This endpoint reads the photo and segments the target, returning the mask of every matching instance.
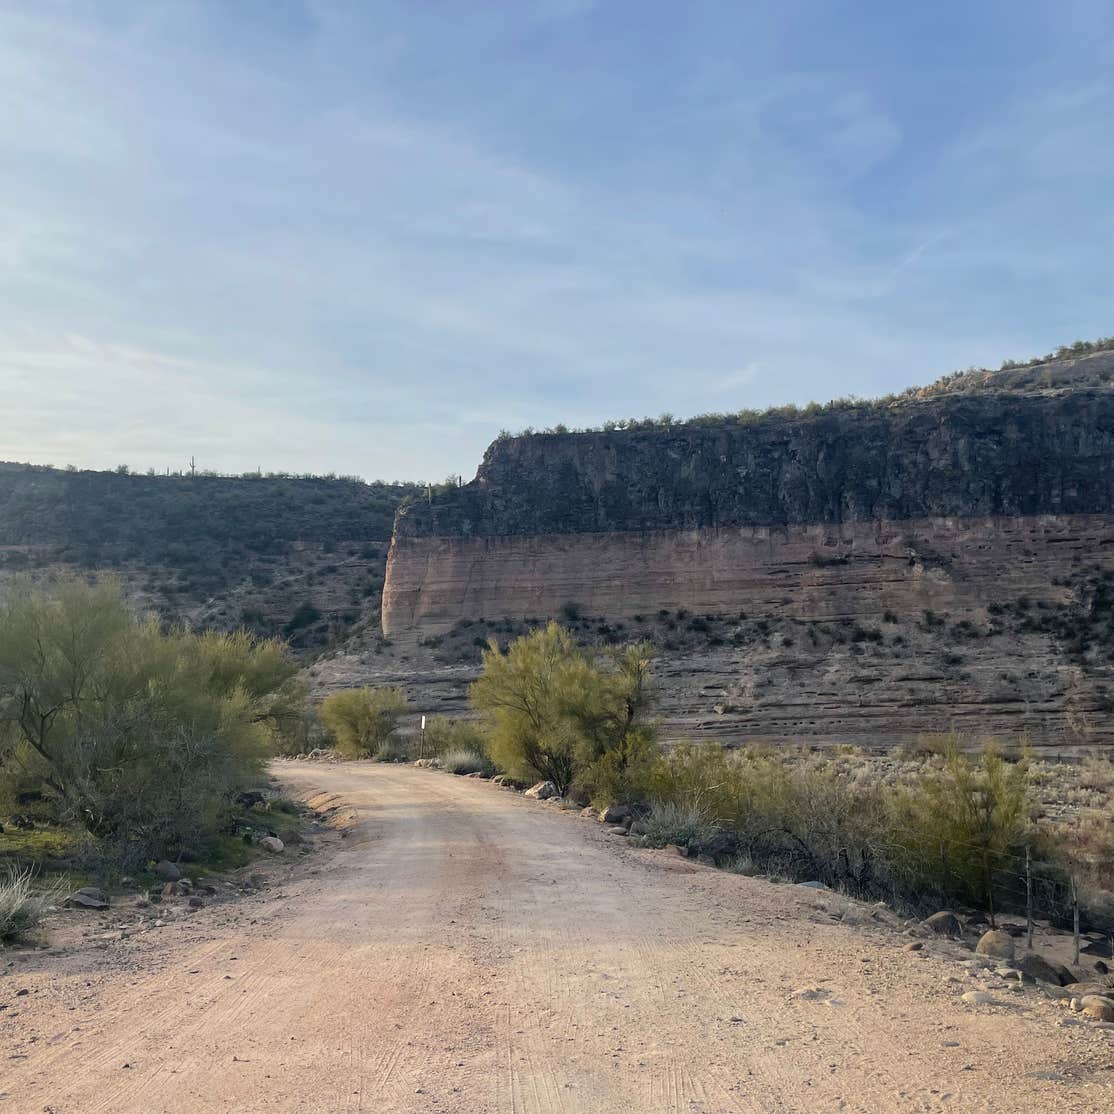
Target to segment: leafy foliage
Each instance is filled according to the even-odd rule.
[[[958,739],[951,738],[944,749],[942,767],[925,773],[914,786],[899,790],[892,803],[891,822],[897,865],[921,884],[931,885],[941,893],[953,894],[994,914],[997,874],[1022,852],[1029,829],[1027,762],[1008,763],[997,748],[990,747],[974,760],[960,751]]]
[[[428,719],[422,748],[426,757],[442,756],[454,751],[470,752],[481,755],[486,754],[486,738],[483,731],[478,724],[469,721],[452,719],[448,717],[439,716]]]
[[[442,755],[442,767],[450,773],[458,775],[465,775],[473,773],[491,774],[493,767],[482,751],[465,749],[453,749]]]
[[[513,641],[505,652],[493,641],[483,656],[483,673],[470,689],[471,700],[487,721],[490,754],[495,763],[515,777],[536,777],[552,781],[560,793],[565,794],[579,776],[597,782],[621,783],[629,768],[652,742],[652,728],[645,720],[654,697],[648,679],[652,652],[647,644],[631,647],[618,656],[598,660],[577,645],[568,631],[554,622]]]
[[[0,605],[0,795],[23,792],[40,797],[51,818],[74,825],[137,856],[167,854],[217,831],[228,813],[233,792],[254,777],[287,730],[291,708],[301,696],[292,684],[293,666],[280,642],[255,640],[251,635],[162,631],[154,620],[135,618],[111,580],[94,586],[72,578],[40,590],[23,583],[10,587]]]
[[[336,692],[326,697],[322,704],[320,713],[322,722],[334,738],[338,752],[349,758],[375,757],[386,760],[394,760],[400,756],[397,745],[397,727],[399,718],[408,711],[408,703],[402,690],[395,688],[377,689],[367,687]]]
[[[682,744],[645,768],[639,789],[651,812],[645,826],[651,841],[685,843],[693,853],[711,853],[723,861],[739,857],[767,872],[798,880],[819,880],[864,897],[881,896],[915,907],[962,901],[993,912],[1003,901],[1016,905],[1026,846],[1041,848],[1047,856],[1033,875],[1048,914],[1062,913],[1062,871],[1046,859],[1055,850],[1033,825],[1029,813],[1030,772],[1026,761],[1010,762],[992,745],[975,754],[964,753],[957,738],[951,736],[926,756],[917,774],[894,786],[850,777],[829,757],[750,749],[730,751],[713,744]]]

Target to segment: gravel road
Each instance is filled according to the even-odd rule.
[[[999,1006],[966,1007],[959,996],[974,984],[944,944],[909,953],[892,916],[829,894],[726,874],[665,852],[635,849],[593,821],[478,781],[408,767],[277,763],[275,773],[300,797],[322,790],[345,804],[349,827],[320,840],[313,854],[272,863],[276,880],[261,894],[215,904],[162,927],[9,959],[0,978],[0,1110],[58,1114],[258,1111],[481,1114],[727,1114],[731,1112],[963,1112],[1109,1111],[1114,1109],[1114,1032],[1058,1023],[1068,1012],[1033,989],[996,994]]]

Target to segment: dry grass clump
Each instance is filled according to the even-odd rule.
[[[647,846],[660,847],[672,844],[685,847],[694,843],[703,846],[713,840],[719,830],[714,820],[698,800],[664,800],[657,803],[642,824]]]
[[[64,883],[59,879],[37,884],[35,872],[32,868],[18,868],[8,863],[0,880],[0,943],[20,942],[31,936],[40,923],[47,909],[61,901],[64,891]]]
[[[881,897],[917,909],[966,904],[986,911],[1023,908],[1027,853],[1039,915],[1061,921],[1070,914],[1070,875],[1076,875],[1096,924],[1107,920],[1102,890],[1114,887],[1114,828],[1109,811],[1080,813],[1069,827],[1036,824],[1041,812],[1033,790],[1048,787],[1048,764],[1033,765],[1024,755],[1010,757],[994,744],[970,753],[955,736],[918,749],[917,755],[875,757],[853,748],[771,750],[760,748],[730,751],[714,745],[682,744],[654,762],[641,779],[639,799],[648,804],[647,842],[683,844],[690,854],[708,854],[730,869],[776,875],[799,881],[815,879],[861,897]],[[1078,768],[1076,776],[1096,793],[1106,785],[1106,765]]]
[[[441,757],[442,768],[450,773],[458,775],[465,775],[473,773],[482,773],[489,774],[493,771],[491,765],[484,755],[474,750],[462,749],[455,749],[444,753]]]

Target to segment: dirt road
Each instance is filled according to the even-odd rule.
[[[0,1110],[23,1112],[445,1112],[449,1114],[693,1114],[854,1111],[1108,1111],[1114,1108],[1114,1032],[1056,1024],[1068,1011],[1033,991],[995,994],[1000,1006],[968,1008],[958,1000],[971,981],[953,957],[902,950],[907,938],[835,895],[728,875],[665,853],[634,849],[593,822],[480,782],[409,768],[362,764],[331,766],[288,763],[277,770],[295,793],[319,789],[341,795],[355,810],[349,835],[282,869],[290,875],[265,894],[207,908],[168,926],[58,955],[35,953],[5,970],[0,986]]]

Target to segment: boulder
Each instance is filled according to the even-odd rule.
[[[202,908],[204,905],[204,901],[202,897],[194,895],[190,897],[188,903],[190,908]]]
[[[1009,933],[1001,930],[992,929],[983,934],[976,946],[976,953],[1012,961],[1015,956],[1015,946],[1013,938]]]
[[[78,907],[98,909],[107,908],[109,904],[107,897],[102,890],[97,887],[83,887],[75,892],[69,899],[70,904]]]
[[[603,823],[615,825],[624,823],[630,819],[631,815],[631,811],[628,806],[620,804],[611,804],[599,812],[599,820]]]
[[[182,872],[177,865],[167,860],[161,860],[154,866],[154,872],[157,876],[165,881],[178,881],[182,876]]]
[[[1107,1022],[1114,1022],[1114,998],[1105,997],[1096,995],[1088,995],[1081,998],[1082,1014],[1096,1020]]]
[[[804,888],[818,890],[826,890],[830,888],[820,880],[812,880],[810,881],[806,881],[796,884],[800,888]]]
[[[969,1005],[995,1005],[996,1001],[990,993],[976,990],[967,992],[962,995],[960,1000]]]
[[[1020,959],[1018,966],[1021,973],[1038,981],[1057,986],[1065,986],[1074,981],[1074,977],[1068,968],[1062,964],[1049,960],[1035,952],[1026,952]]]
[[[1114,991],[1100,982],[1073,982],[1064,985],[1064,989],[1070,994],[1077,997],[1082,997],[1087,995],[1110,996]]]
[[[950,911],[944,910],[933,914],[921,922],[921,927],[935,934],[950,937],[962,937],[963,926],[956,914]]]
[[[609,834],[624,836],[628,836],[628,832],[627,828],[621,825],[616,825],[609,828],[608,829]]]
[[[259,840],[259,846],[273,854],[279,854],[283,852],[285,848],[283,841],[275,836],[268,835]]]
[[[551,781],[543,781],[538,783],[526,790],[524,795],[529,798],[540,800],[545,800],[559,796],[557,789]]]

